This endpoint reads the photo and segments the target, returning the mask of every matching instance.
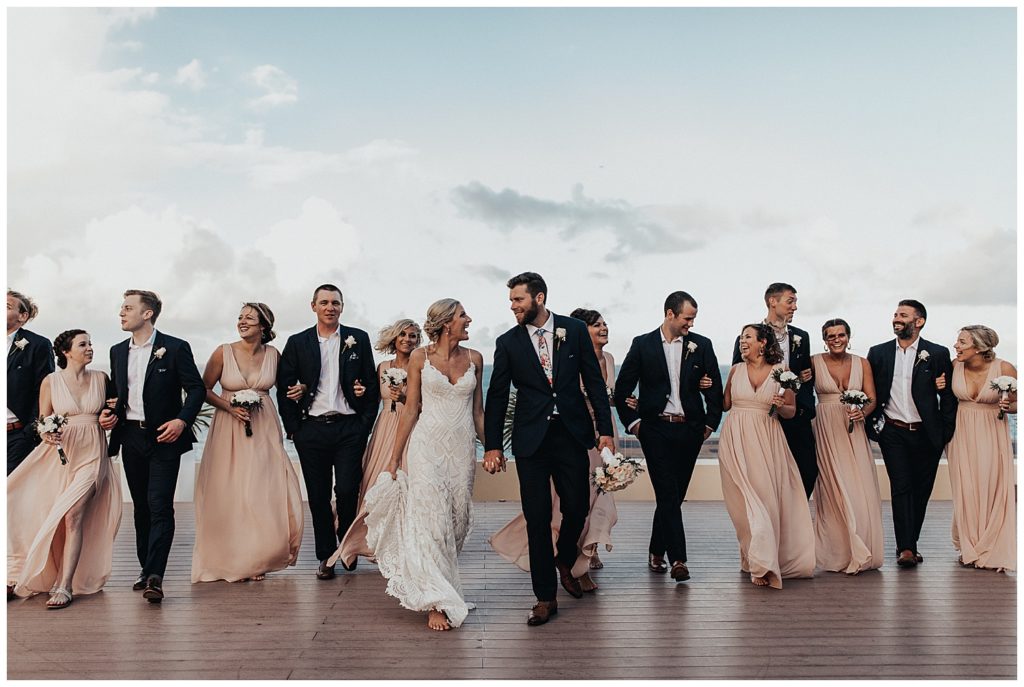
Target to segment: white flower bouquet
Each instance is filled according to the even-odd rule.
[[[68,421],[66,416],[55,413],[39,418],[36,423],[36,428],[39,435],[55,433],[60,433]],[[68,461],[67,456],[59,440],[57,445],[58,454],[62,465],[66,465]]]
[[[258,409],[262,408],[263,404],[262,396],[256,391],[251,389],[246,389],[234,393],[230,400],[231,407],[241,407],[251,413]],[[251,420],[245,420],[245,432],[247,437],[253,436]]]
[[[842,393],[840,397],[840,402],[848,406],[861,409],[872,401],[863,391],[855,390],[847,390]],[[852,433],[854,425],[852,418],[848,424],[848,433]]]
[[[392,387],[399,387],[405,383],[408,375],[406,370],[398,367],[389,367],[382,372],[382,381]],[[396,412],[396,401],[391,400],[391,412]]]
[[[1016,393],[1017,389],[1017,379],[1009,376],[1004,375],[996,378],[990,382],[990,388],[999,392],[1001,401],[1006,399],[1010,393]],[[999,420],[1004,419],[1005,413],[1001,408],[998,415]]]
[[[796,391],[802,386],[798,375],[791,371],[777,368],[772,371],[771,376],[780,386],[778,393],[781,397],[787,389]],[[772,405],[769,411],[769,416],[773,416],[776,410],[776,406]]]
[[[639,474],[644,471],[639,458],[624,458],[621,453],[612,454],[606,447],[601,453],[603,465],[594,469],[591,476],[592,482],[600,493],[608,493],[621,490],[633,483]]]

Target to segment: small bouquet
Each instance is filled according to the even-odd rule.
[[[603,465],[594,469],[591,478],[598,491],[602,493],[608,493],[621,490],[632,484],[640,473],[644,470],[638,458],[624,458],[621,453],[612,454],[606,447],[601,453]]]
[[[250,389],[239,391],[234,393],[230,400],[231,407],[240,407],[245,409],[251,413],[263,406],[263,400],[259,393]],[[245,432],[247,437],[253,436],[251,420],[245,421]]]
[[[68,421],[66,416],[54,413],[54,414],[42,417],[37,420],[36,427],[37,431],[40,436],[51,433],[59,433],[67,423]],[[67,456],[60,442],[57,443],[58,454],[62,465],[66,465],[68,461]]]
[[[840,397],[840,402],[848,406],[861,409],[872,401],[863,391],[855,390],[847,390],[842,393]],[[852,418],[848,424],[848,433],[852,433],[854,425]]]
[[[990,382],[990,389],[1000,392],[1000,400],[1005,400],[1009,394],[1017,392],[1017,379],[1009,376],[1004,375],[996,378]],[[998,415],[999,420],[1004,419],[1005,413],[1001,408]]]
[[[778,393],[779,396],[783,396],[786,389],[796,391],[802,386],[798,375],[791,371],[777,368],[772,371],[771,376],[780,386]],[[776,410],[776,406],[772,405],[769,411],[769,416],[773,416]]]
[[[382,381],[392,387],[399,387],[407,381],[407,370],[397,367],[391,367],[382,371]],[[396,412],[396,401],[391,400],[391,412]]]

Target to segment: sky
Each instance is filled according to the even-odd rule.
[[[999,354],[1016,363],[1016,20],[1014,8],[708,9],[8,9],[7,284],[35,298],[41,314],[29,327],[51,338],[66,328],[86,328],[100,352],[123,339],[116,314],[125,288],[157,290],[165,304],[157,328],[190,341],[200,366],[218,344],[238,338],[233,326],[242,301],[263,300],[277,315],[278,342],[315,322],[308,304],[317,283],[336,282],[345,294],[344,322],[373,332],[403,316],[422,321],[431,301],[459,298],[473,319],[469,344],[491,357],[494,339],[513,324],[504,281],[523,270],[539,271],[548,282],[550,309],[597,308],[611,326],[610,352],[621,362],[632,337],[659,326],[667,293],[686,289],[700,304],[695,330],[711,338],[723,363],[742,324],[764,317],[763,289],[776,280],[796,285],[800,302],[794,322],[817,338],[824,320],[841,316],[852,324],[854,353],[892,337],[891,316],[900,298],[919,298],[930,310],[923,337],[951,347],[959,327],[980,322],[1000,333]]]

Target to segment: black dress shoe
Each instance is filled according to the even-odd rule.
[[[149,603],[161,603],[164,597],[162,589],[162,578],[154,574],[147,578],[145,587],[143,591],[143,596]]]
[[[139,575],[133,584],[132,589],[135,591],[139,591],[143,590],[146,586],[147,576],[144,572],[139,574]]]
[[[316,575],[318,579],[325,580],[329,580],[335,578],[335,566],[328,566],[326,560],[323,561],[320,561]]]
[[[341,561],[341,564],[344,570],[351,572],[355,570],[357,566],[358,560],[358,556],[354,559],[350,565],[345,564],[344,561]]]
[[[690,579],[690,575],[687,567],[685,563],[680,561],[677,561],[673,563],[671,571],[671,576],[675,581],[680,582]]]
[[[664,560],[663,556],[657,556],[654,554],[649,554],[649,558],[648,567],[651,572],[662,574],[668,572],[668,567]]]
[[[908,568],[916,567],[918,563],[914,553],[909,550],[904,550],[898,555],[897,564],[899,567]]]
[[[918,564],[923,562],[923,556],[917,552],[915,550],[914,555],[915,560]]]
[[[583,591],[579,580],[572,576],[571,569],[567,566],[561,563],[556,562],[556,566],[562,587],[572,596],[578,599],[583,597]]]

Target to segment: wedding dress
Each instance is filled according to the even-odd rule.
[[[398,599],[403,607],[416,611],[440,610],[446,614],[452,627],[460,626],[473,606],[465,601],[458,569],[457,556],[472,529],[472,493],[476,459],[475,434],[472,404],[476,383],[475,366],[471,363],[466,373],[453,384],[426,359],[421,379],[422,411],[409,439],[406,462],[407,472],[399,470],[395,480],[385,471],[365,496],[367,543],[374,552],[382,575],[388,580],[386,593]]]

